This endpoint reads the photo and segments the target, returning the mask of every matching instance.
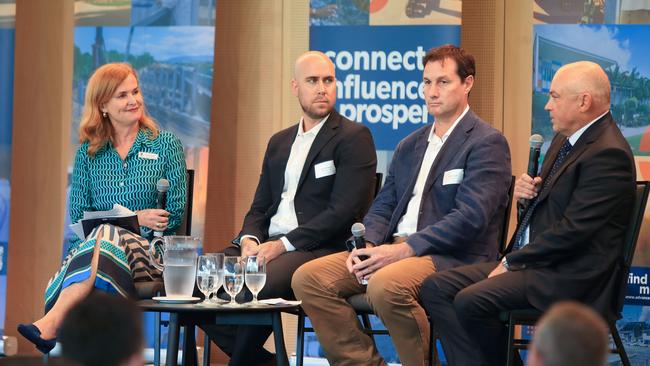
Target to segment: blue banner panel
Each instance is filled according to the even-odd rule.
[[[650,305],[650,285],[649,281],[650,273],[650,267],[631,267],[627,280],[628,288],[624,303],[631,305]]]
[[[446,44],[460,45],[460,25],[432,25],[429,26],[310,26],[310,49],[323,51],[335,62],[337,77],[337,108],[341,114],[352,120],[366,124],[372,132],[377,150],[393,150],[399,141],[409,134],[432,120],[427,111],[422,92],[422,58],[430,48]]]

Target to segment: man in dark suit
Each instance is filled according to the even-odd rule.
[[[555,301],[571,299],[587,303],[604,314],[610,309],[612,288],[618,284],[622,249],[635,191],[635,164],[628,144],[609,113],[610,87],[607,75],[599,65],[589,62],[578,62],[561,67],[553,79],[546,108],[549,112],[556,135],[549,148],[539,177],[521,176],[515,184],[515,198],[527,206],[501,262],[494,262],[461,267],[442,273],[435,274],[426,280],[422,292],[423,303],[434,321],[450,365],[504,365],[506,358],[506,329],[497,317],[501,311],[534,307],[544,312]]]
[[[344,250],[350,226],[364,215],[372,201],[376,167],[376,155],[372,137],[367,127],[344,118],[333,109],[336,99],[336,83],[334,65],[328,57],[320,52],[307,52],[296,60],[292,89],[302,107],[303,115],[299,123],[277,133],[271,137],[264,157],[261,175],[252,205],[244,220],[242,230],[233,242],[236,246],[226,250],[226,255],[259,256],[267,262],[267,280],[258,298],[293,298],[290,283],[293,272],[302,264],[323,255]],[[206,326],[206,330],[211,337],[231,358],[229,365],[255,365],[270,362],[274,357],[261,347],[272,331],[271,327],[242,326],[229,328]],[[252,298],[247,290],[244,297]]]
[[[458,265],[496,259],[498,251],[497,237],[507,199],[507,193],[511,176],[509,148],[502,134],[484,122],[468,108],[468,96],[474,81],[474,58],[460,48],[449,45],[430,50],[424,57],[424,91],[429,113],[435,117],[434,123],[419,129],[401,141],[395,151],[385,184],[364,219],[367,248],[333,254],[303,265],[294,275],[292,286],[311,322],[331,365],[378,365],[384,363],[370,337],[359,328],[354,311],[344,298],[365,292],[371,305],[388,329],[403,365],[424,365],[428,357],[429,328],[426,314],[418,303],[420,284],[431,273]],[[367,288],[359,282],[368,280]]]

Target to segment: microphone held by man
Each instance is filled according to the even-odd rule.
[[[543,145],[544,141],[543,137],[538,134],[532,134],[529,140],[530,148],[528,167],[527,174],[531,177],[535,178],[538,174],[538,170],[539,162],[541,147]]]
[[[541,182],[541,178],[538,178],[539,164],[541,150],[544,140],[542,136],[538,134],[532,134],[529,140],[530,148],[527,172],[528,177],[525,178],[529,180],[531,184],[535,187]],[[521,219],[526,209],[530,199],[524,199],[517,205],[517,209],[518,217]],[[519,179],[524,179],[523,177]]]
[[[351,230],[353,237],[348,240],[347,245],[350,252],[355,249],[361,249],[366,248],[366,243],[364,235],[365,235],[365,226],[361,223],[357,222],[352,225]],[[362,255],[358,257],[361,261],[365,260],[369,257],[365,255]],[[367,279],[363,279],[359,282],[363,285],[367,285],[368,281]]]

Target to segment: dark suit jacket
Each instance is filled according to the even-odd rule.
[[[530,223],[530,243],[520,250],[511,252],[514,236],[509,245],[506,257],[511,270],[523,270],[527,287],[527,297],[531,304],[541,310],[545,310],[552,302],[565,299],[574,299],[591,304],[605,315],[611,303],[611,290],[621,282],[616,282],[620,277],[625,232],[634,198],[635,186],[635,165],[629,145],[608,113],[586,130],[573,147],[559,171],[551,179],[550,186],[541,193]],[[541,177],[546,178],[561,147],[566,138],[556,134],[550,146],[543,163]]]
[[[434,161],[424,188],[418,219],[417,232],[409,236],[407,241],[418,256],[431,255],[438,271],[460,265],[496,259],[499,248],[497,238],[507,200],[507,195],[511,177],[510,155],[507,141],[501,133],[484,122],[470,110],[453,130]],[[385,184],[364,219],[367,240],[376,244],[390,242],[400,220],[405,213],[427,148],[431,125],[416,130],[400,142],[394,154]],[[444,173],[454,169],[464,169],[464,177],[459,184],[443,184]]]
[[[328,119],[317,135],[307,156],[300,178],[294,202],[299,227],[286,234],[287,238],[298,251],[318,251],[322,254],[345,250],[345,240],[349,237],[351,225],[362,218],[372,201],[376,167],[376,154],[373,140],[368,128],[345,118],[333,110]],[[241,235],[254,235],[263,242],[269,238],[268,231],[271,217],[275,214],[279,205],[284,184],[285,169],[293,143],[297,134],[299,123],[275,134],[269,141],[263,162],[262,171],[253,202],[244,220],[242,230],[234,242],[238,242]],[[332,160],[336,169],[336,174],[316,179],[314,165]]]

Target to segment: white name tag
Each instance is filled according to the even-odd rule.
[[[443,181],[442,185],[456,184],[460,184],[461,183],[464,176],[464,170],[462,169],[455,169],[444,172]]]
[[[139,158],[141,158],[153,160],[157,160],[159,156],[159,155],[155,153],[145,152],[139,152],[138,155]]]
[[[329,160],[321,163],[319,163],[314,166],[315,176],[316,179],[333,175],[336,173],[336,169],[333,160]]]

